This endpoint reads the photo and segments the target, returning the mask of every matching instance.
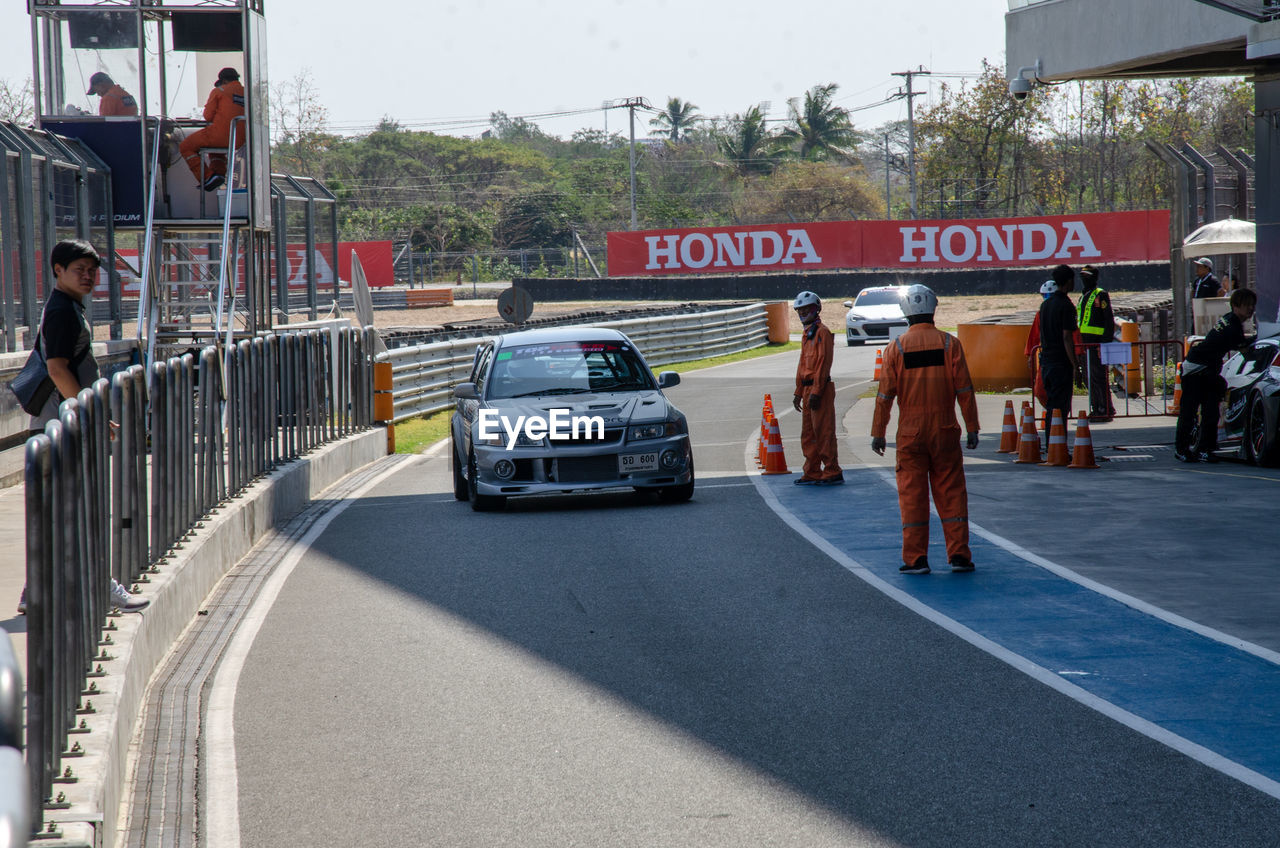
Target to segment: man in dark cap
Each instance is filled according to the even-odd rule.
[[[139,112],[136,99],[104,72],[96,72],[90,78],[87,94],[92,95],[96,94],[100,96],[99,116],[137,116]]]
[[[210,154],[208,166],[202,173],[199,150],[203,148],[226,148],[230,142],[232,120],[245,114],[245,91],[234,68],[227,67],[221,70],[204,108],[204,118],[210,125],[189,135],[180,144],[179,150],[198,182],[203,178],[202,188],[206,191],[212,191],[224,184],[227,164],[225,155]],[[237,129],[236,148],[243,146],[247,133],[242,125]]]

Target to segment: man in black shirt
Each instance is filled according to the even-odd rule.
[[[1182,396],[1175,438],[1175,457],[1182,462],[1217,462],[1212,452],[1217,449],[1217,431],[1219,416],[1219,405],[1226,392],[1226,382],[1221,374],[1224,358],[1230,351],[1243,347],[1252,340],[1245,335],[1244,322],[1252,319],[1257,301],[1256,293],[1248,288],[1232,291],[1230,298],[1231,311],[1224,315],[1202,340],[1193,345],[1182,364]],[[1190,443],[1198,414],[1199,418],[1198,442],[1194,446]]]
[[[1041,337],[1041,370],[1047,401],[1045,430],[1047,438],[1052,410],[1060,409],[1065,419],[1070,416],[1074,382],[1079,366],[1076,356],[1074,334],[1077,329],[1076,310],[1067,294],[1074,289],[1074,272],[1068,265],[1059,265],[1052,271],[1052,278],[1057,285],[1057,291],[1044,300],[1038,314]]]
[[[1195,261],[1196,278],[1192,283],[1192,299],[1217,297],[1222,294],[1220,283],[1213,273],[1213,262],[1205,256]]]
[[[84,240],[65,240],[56,244],[49,257],[56,285],[49,296],[42,314],[38,340],[46,361],[47,370],[55,388],[39,415],[30,417],[30,427],[37,432],[58,415],[58,408],[64,399],[75,398],[83,388],[89,388],[99,377],[98,365],[92,354],[92,330],[86,316],[83,299],[91,293],[98,276],[101,260],[93,246]],[[111,607],[128,612],[138,612],[147,607],[150,601],[128,591],[112,577],[109,592]],[[24,588],[17,610],[21,615],[26,613],[26,593]]]
[[[53,249],[50,259],[56,286],[50,294],[43,311],[39,331],[39,339],[49,375],[56,388],[38,416],[32,416],[29,426],[33,430],[43,430],[46,423],[55,418],[62,400],[75,397],[82,388],[90,387],[99,376],[98,366],[92,354],[92,334],[82,299],[91,293],[98,276],[101,258],[88,242],[76,240],[60,241]]]

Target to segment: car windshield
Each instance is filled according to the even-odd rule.
[[[861,291],[855,301],[855,305],[864,306],[900,305],[900,299],[897,290]]]
[[[492,370],[489,398],[506,398],[563,395],[604,391],[639,391],[653,388],[652,378],[636,350],[629,344],[611,341],[599,342],[560,342],[504,348],[497,352]]]

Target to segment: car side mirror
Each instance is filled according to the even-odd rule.
[[[846,308],[852,308],[853,304],[852,300],[847,300],[843,302],[843,306]]]
[[[658,381],[658,388],[664,389],[679,385],[681,381],[680,374],[674,371],[664,371],[659,374]]]
[[[478,394],[475,383],[471,382],[463,382],[454,387],[453,394],[456,399],[464,399],[473,400],[478,399]]]

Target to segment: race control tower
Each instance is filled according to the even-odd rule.
[[[148,359],[270,330],[271,196],[266,66],[266,29],[262,0],[29,0],[37,123],[41,129],[79,139],[110,167],[113,223],[118,235],[137,235],[137,251],[120,251],[119,261],[135,261],[139,292],[138,339],[144,343]]]

